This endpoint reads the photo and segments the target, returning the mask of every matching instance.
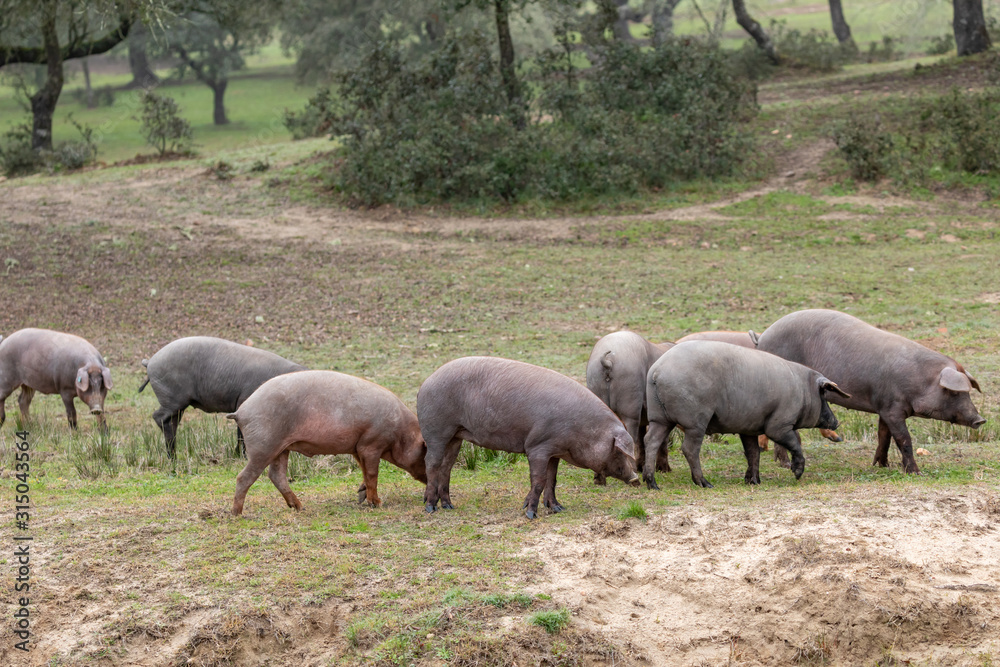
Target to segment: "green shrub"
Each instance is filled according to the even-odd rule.
[[[949,32],[936,37],[932,37],[926,51],[927,55],[943,55],[948,53],[956,48],[953,33]]]
[[[168,150],[175,152],[184,152],[189,151],[192,143],[192,131],[189,122],[180,116],[179,107],[172,98],[158,95],[151,91],[144,91],[140,97],[141,115],[137,119],[141,124],[140,132],[150,146],[154,147],[162,157]]]
[[[867,63],[882,62],[888,62],[901,58],[903,54],[897,50],[898,39],[887,35],[882,38],[881,42],[870,42],[865,59]]]
[[[887,174],[892,164],[894,143],[891,134],[883,127],[879,116],[853,115],[836,126],[833,132],[833,138],[841,154],[847,162],[853,177],[858,180],[875,181]]]
[[[351,202],[370,206],[388,202],[408,203],[441,200],[515,200],[525,197],[565,199],[591,195],[630,193],[688,178],[731,174],[750,151],[752,137],[738,126],[756,113],[754,84],[735,75],[731,60],[718,48],[693,40],[670,40],[652,50],[626,43],[601,46],[600,67],[593,70],[584,85],[574,71],[570,51],[548,53],[534,65],[535,80],[523,83],[524,99],[509,105],[490,41],[478,33],[444,39],[441,47],[416,64],[405,61],[401,47],[386,39],[374,43],[357,68],[337,77],[338,100],[321,93],[301,113],[285,115],[294,132],[323,127],[343,142],[332,186]]]
[[[32,174],[44,170],[51,172],[78,169],[94,162],[97,154],[97,145],[92,136],[94,129],[82,125],[69,116],[69,121],[80,133],[82,139],[75,141],[64,141],[56,143],[51,151],[32,149],[32,125],[30,120],[17,124],[4,134],[4,139],[0,144],[0,168],[5,176],[12,177]]]
[[[318,91],[316,95],[310,98],[305,108],[298,113],[285,109],[283,123],[291,134],[294,140],[299,140],[323,135],[329,132],[332,119],[335,112],[330,89],[326,88]]]
[[[926,108],[922,116],[924,127],[938,130],[942,134],[943,148],[942,158],[946,167],[972,173],[988,173],[1000,167],[1000,90],[992,88],[981,94],[969,94],[956,87]]]
[[[784,21],[771,20],[771,36],[776,48],[782,59],[790,65],[825,72],[838,70],[846,63],[853,59],[856,54],[848,48],[843,46],[824,31],[814,29],[804,32],[794,28],[789,29]],[[754,43],[755,50],[761,51]]]

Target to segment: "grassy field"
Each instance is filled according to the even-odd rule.
[[[37,396],[30,424],[20,424],[13,397],[0,436],[0,485],[13,511],[15,428],[30,432],[34,653],[16,653],[11,624],[0,627],[0,664],[258,664],[391,665],[900,664],[988,665],[1000,658],[995,525],[1000,512],[1000,268],[995,201],[983,180],[920,193],[849,183],[825,136],[824,123],[863,101],[903,112],[922,80],[908,73],[872,69],[819,84],[790,80],[764,87],[759,133],[774,176],[755,181],[679,186],[676,191],[591,211],[542,206],[535,218],[518,209],[446,216],[439,211],[347,210],[330,201],[315,156],[328,142],[275,143],[266,173],[251,172],[251,145],[172,164],[118,167],[0,182],[1,333],[32,325],[74,331],[98,345],[116,379],[107,401],[110,436],[101,437],[91,416],[70,434],[57,396]],[[732,436],[707,441],[701,459],[714,489],[695,489],[675,448],[672,473],[657,475],[661,491],[592,485],[590,471],[560,466],[559,496],[568,511],[529,522],[520,511],[529,478],[524,459],[490,461],[468,448],[453,473],[454,512],[423,513],[422,485],[387,464],[380,471],[380,510],[355,504],[360,474],[350,458],[292,459],[290,469],[304,511],[290,511],[266,478],[251,487],[243,519],[228,516],[241,459],[233,457],[234,429],[223,417],[189,411],[180,426],[177,463],[169,462],[150,415],[157,405],[149,389],[138,395],[143,359],[177,336],[205,334],[254,343],[309,366],[360,375],[392,389],[412,408],[421,380],[450,358],[474,354],[499,355],[544,365],[582,381],[591,347],[603,334],[626,327],[659,341],[706,329],[761,330],[786,312],[813,307],[841,309],[959,359],[984,388],[973,398],[989,422],[978,431],[917,419],[909,420],[923,475],[902,475],[894,447],[888,469],[872,468],[875,418],[839,410],[846,443],[833,444],[805,431],[806,472],[800,481],[767,460],[759,489],[743,485],[743,454]],[[235,165],[235,177],[220,181],[206,166],[220,156]],[[0,565],[12,572],[13,523],[6,522]],[[6,617],[14,613],[14,581],[2,578]]]

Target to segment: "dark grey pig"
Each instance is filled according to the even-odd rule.
[[[169,457],[175,458],[176,433],[183,411],[190,406],[212,414],[234,412],[263,383],[276,376],[306,369],[300,365],[267,351],[213,337],[197,336],[178,339],[164,346],[149,359],[143,361],[148,376],[139,389],[140,393],[147,384],[151,384],[160,406],[153,414],[153,419],[162,430]],[[238,446],[243,443],[242,433],[238,431]]]
[[[765,435],[792,453],[792,469],[797,479],[803,474],[805,462],[796,428],[836,428],[838,423],[825,397],[829,394],[846,395],[839,387],[816,371],[772,355],[717,341],[691,341],[679,344],[663,355],[651,368],[647,380],[647,402],[650,422],[646,445],[646,467],[642,476],[649,488],[658,488],[650,464],[674,427],[684,428],[683,453],[688,462],[694,484],[703,487],[713,486],[704,478],[700,463],[700,448],[705,434],[726,433],[739,434],[748,463],[745,481],[751,484],[760,484],[758,435]]]
[[[752,349],[756,348],[758,337],[756,333],[751,330],[746,332],[728,331],[706,331],[689,334],[677,340],[676,343],[687,342],[693,340],[709,340],[728,343]]]
[[[919,470],[913,455],[912,442],[906,423],[907,417],[916,416],[945,421],[976,428],[985,422],[971,401],[971,389],[981,390],[976,380],[956,361],[901,336],[878,329],[848,314],[830,310],[813,309],[800,311],[782,317],[760,336],[759,349],[814,368],[834,381],[850,394],[851,398],[830,398],[837,405],[878,414],[878,445],[872,465],[888,466],[889,439],[894,439],[901,454],[904,472],[918,474]]]
[[[358,491],[358,500],[376,508],[382,503],[377,493],[379,463],[382,459],[405,470],[420,482],[427,483],[424,460],[426,451],[416,416],[390,391],[367,380],[332,371],[303,371],[278,376],[264,383],[227,419],[234,419],[244,433],[248,462],[238,476],[232,514],[241,515],[248,490],[268,465],[270,478],[290,507],[300,510],[302,505],[288,485],[287,470],[289,452],[299,452],[307,456],[341,454],[351,454],[358,461],[365,479]]]
[[[444,509],[452,509],[449,489],[451,472],[463,440],[491,449],[526,454],[529,464],[531,489],[524,502],[527,518],[536,519],[539,500],[544,490],[544,505],[553,512],[563,511],[554,494],[559,460],[638,486],[632,439],[621,422],[611,410],[581,384],[557,372],[522,362],[492,357],[465,357],[448,362],[427,378],[418,391],[417,413],[427,448],[426,464],[428,481],[425,496],[425,511],[435,512],[439,498]]]
[[[26,423],[29,417],[29,406],[36,391],[46,394],[59,394],[62,398],[70,427],[76,430],[78,422],[73,398],[80,398],[97,417],[101,430],[107,430],[104,414],[104,403],[107,391],[113,387],[110,371],[96,348],[86,340],[76,335],[43,329],[27,328],[15,332],[0,342],[0,426],[6,419],[4,400],[20,385],[21,391],[18,402],[22,418]]]
[[[586,368],[587,387],[607,405],[622,421],[636,446],[635,458],[640,470],[644,460],[643,440],[647,425],[645,384],[647,372],[654,362],[675,344],[668,342],[656,344],[631,331],[620,331],[606,335],[595,344]],[[657,463],[657,470],[667,472],[671,470],[667,456],[667,449],[663,448]],[[594,481],[599,484],[605,484],[604,477],[598,472]]]

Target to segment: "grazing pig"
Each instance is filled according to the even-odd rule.
[[[266,467],[270,466],[268,476],[283,496],[288,506],[299,510],[303,506],[288,485],[287,470],[289,452],[295,451],[310,457],[317,455],[352,454],[359,463],[364,479],[358,491],[358,500],[376,508],[382,503],[377,493],[379,463],[382,459],[405,470],[417,480],[426,483],[424,458],[426,451],[416,416],[390,391],[367,380],[332,371],[301,371],[278,376],[264,383],[235,412],[226,416],[235,421],[244,433],[248,462],[238,476],[232,514],[242,514],[246,493]]]
[[[679,343],[694,340],[711,340],[728,343],[755,350],[760,336],[752,330],[746,332],[728,331],[708,331],[689,334],[675,341]],[[821,429],[821,435],[831,441],[836,442],[842,442],[842,438],[833,430]],[[775,459],[782,463],[786,468],[789,464],[787,454],[780,448],[775,451]],[[758,444],[763,451],[768,451],[768,437],[761,435]]]
[[[182,414],[187,407],[192,406],[208,413],[226,413],[236,411],[245,400],[266,381],[279,375],[306,369],[300,365],[267,351],[213,337],[197,336],[178,339],[163,347],[149,359],[142,362],[148,376],[138,390],[142,392],[147,383],[151,384],[160,406],[153,414],[154,420],[163,432],[169,457],[175,458],[176,434]],[[237,450],[243,443],[242,431],[237,432]]]
[[[918,474],[919,470],[913,455],[911,436],[906,426],[906,419],[911,416],[925,417],[977,428],[985,422],[971,401],[971,389],[981,390],[976,380],[956,361],[901,336],[878,329],[850,315],[832,310],[813,309],[794,312],[779,319],[760,336],[759,349],[814,368],[839,384],[852,398],[830,398],[840,406],[878,414],[878,444],[872,465],[887,466],[890,438],[894,439],[901,454],[904,472]]]
[[[70,427],[76,430],[78,422],[73,398],[79,398],[97,417],[102,432],[108,430],[104,414],[104,403],[107,391],[113,387],[110,371],[96,348],[86,340],[76,335],[43,329],[27,328],[16,331],[0,343],[0,426],[5,420],[4,400],[20,385],[21,391],[18,401],[23,421],[29,419],[29,406],[36,391],[46,394],[61,394]]]
[[[747,348],[755,349],[757,344],[758,335],[751,330],[746,332],[728,331],[708,331],[689,334],[677,340],[676,343],[687,342],[693,340],[709,340],[728,343]]]
[[[712,486],[703,475],[700,463],[701,442],[706,434],[739,433],[748,463],[745,481],[750,484],[760,484],[758,435],[765,435],[792,453],[792,469],[797,479],[803,474],[805,461],[796,429],[817,427],[835,429],[838,423],[826,400],[827,393],[846,395],[833,383],[814,370],[775,356],[716,341],[692,341],[679,344],[663,355],[651,368],[647,380],[647,402],[650,422],[646,445],[646,467],[642,476],[650,489],[658,488],[650,464],[674,427],[684,428],[683,453],[688,462],[694,484],[708,488]]]
[[[577,382],[557,372],[522,362],[492,357],[465,357],[446,363],[425,380],[417,394],[417,412],[422,433],[427,444],[427,485],[425,495],[425,510],[433,513],[440,498],[443,509],[452,509],[449,489],[451,472],[463,440],[491,449],[526,454],[529,463],[531,489],[524,502],[527,518],[536,519],[539,499],[544,489],[544,505],[553,512],[563,511],[554,494],[559,459],[638,486],[639,478],[635,470],[634,443],[622,423],[602,401]]]
[[[656,344],[631,331],[620,331],[606,335],[595,344],[586,368],[587,387],[605,403],[623,422],[636,447],[636,461],[640,468],[644,460],[643,439],[647,425],[645,385],[647,372],[654,362],[675,344],[668,342]],[[657,461],[657,470],[670,472],[666,447]],[[604,477],[599,473],[595,473],[595,482],[604,485]]]

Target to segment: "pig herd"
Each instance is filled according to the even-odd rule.
[[[353,455],[363,472],[357,501],[380,506],[377,485],[380,460],[386,460],[425,484],[425,511],[452,507],[449,479],[463,440],[491,449],[526,455],[531,485],[523,507],[528,518],[536,518],[540,500],[551,513],[564,509],[554,495],[559,461],[592,470],[600,485],[609,476],[635,486],[657,487],[655,472],[670,472],[666,443],[675,426],[683,431],[682,451],[696,486],[711,487],[700,465],[700,447],[706,434],[739,434],[747,461],[746,484],[759,484],[759,454],[772,439],[776,455],[799,479],[806,465],[797,429],[818,428],[830,439],[839,440],[830,403],[878,415],[878,443],[872,465],[887,466],[890,441],[895,439],[906,473],[919,473],[906,420],[913,415],[977,428],[985,422],[971,401],[971,389],[981,391],[978,383],[956,360],[843,313],[830,310],[803,310],[784,316],[762,333],[704,332],[657,345],[628,330],[609,334],[596,343],[586,368],[587,387],[555,371],[517,361],[493,357],[463,357],[446,363],[428,377],[418,390],[416,415],[392,392],[371,382],[333,371],[314,371],[269,352],[207,336],[174,340],[143,363],[147,376],[138,391],[150,384],[160,406],[152,415],[163,433],[168,454],[174,458],[177,428],[186,407],[224,414],[237,423],[237,447],[242,447],[248,462],[237,478],[232,514],[241,515],[247,491],[265,469],[290,508],[303,507],[287,480],[288,453]],[[79,336],[41,329],[23,329],[0,341],[0,426],[5,419],[4,400],[20,386],[18,405],[25,422],[34,392],[61,394],[71,428],[76,428],[75,397],[85,402],[105,430],[104,399],[112,384],[110,371],[96,348]]]

